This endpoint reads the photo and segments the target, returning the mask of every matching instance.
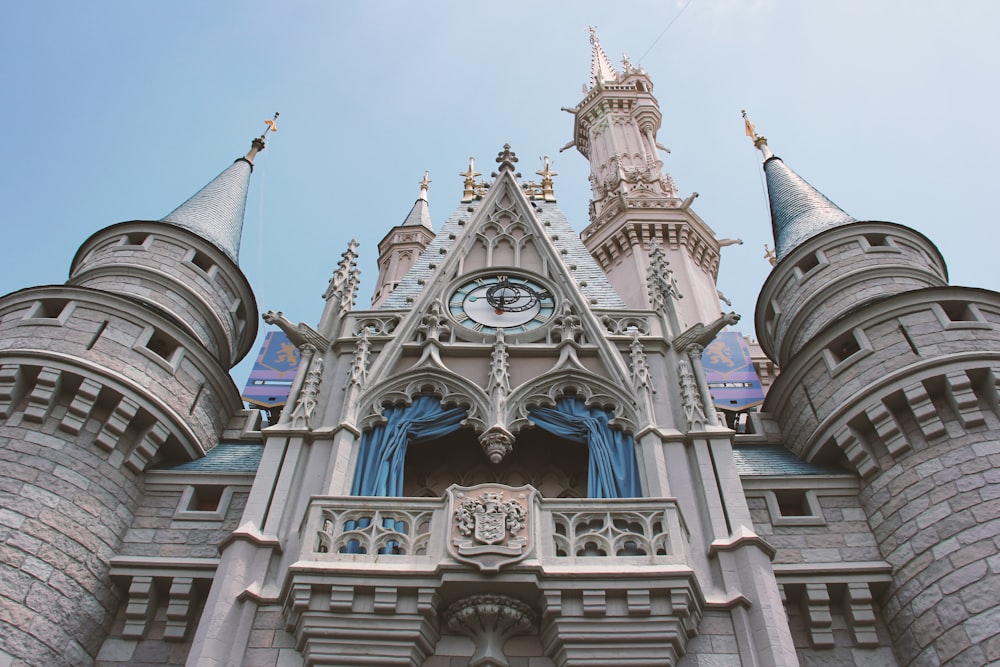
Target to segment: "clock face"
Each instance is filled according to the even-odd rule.
[[[449,301],[449,309],[453,317],[464,326],[478,332],[495,333],[497,329],[503,329],[505,333],[518,333],[530,330],[542,325],[550,319],[554,310],[554,298],[548,289],[533,280],[515,275],[499,274],[483,276],[467,282],[454,291]]]

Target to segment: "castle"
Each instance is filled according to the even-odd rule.
[[[754,314],[759,350],[717,335],[740,318],[721,311],[715,284],[723,244],[663,171],[656,134],[662,120],[649,74],[627,62],[616,70],[592,34],[591,84],[573,111],[573,146],[590,162],[593,196],[589,225],[578,236],[560,211],[549,165],[525,181],[512,148],[504,146],[488,179],[469,162],[460,203],[436,232],[429,217],[425,184],[412,210],[379,244],[379,274],[371,309],[357,309],[357,248],[350,242],[325,291],[323,313],[315,327],[269,311],[262,316],[287,338],[286,362],[296,368],[281,410],[246,409],[227,373],[254,345],[260,318],[253,292],[237,263],[248,183],[264,139],[163,220],[121,222],[98,231],[79,247],[66,284],[26,288],[0,298],[0,665],[80,665],[537,667],[607,665],[986,665],[1000,661],[1000,296],[992,291],[948,285],[945,262],[930,239],[898,223],[855,220],[785,165],[747,120],[747,131],[762,154],[775,237],[775,262]],[[747,379],[711,384],[705,367],[717,362],[755,373],[768,393],[759,410],[727,410],[718,397]]]

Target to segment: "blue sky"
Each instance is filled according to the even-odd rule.
[[[0,273],[0,294],[29,286],[64,282],[76,247],[97,229],[127,219],[160,219],[242,154],[276,110],[280,126],[254,172],[240,262],[264,309],[282,310],[292,320],[318,321],[327,280],[351,237],[359,239],[363,279],[358,308],[368,305],[376,275],[376,242],[409,212],[425,169],[431,171],[431,217],[439,226],[457,205],[469,155],[488,173],[501,146],[509,141],[526,176],[540,168],[540,155],[553,156],[558,202],[577,230],[587,225],[588,164],[576,151],[558,152],[571,139],[572,117],[559,108],[575,106],[590,72],[586,25],[596,24],[604,48],[617,64],[623,51],[651,74],[664,117],[658,140],[672,151],[663,158],[682,195],[701,193],[693,208],[722,237],[743,237],[745,245],[724,248],[719,286],[744,318],[739,328],[751,334],[755,299],[770,266],[761,258],[771,233],[758,155],[744,135],[740,110],[745,107],[778,156],[854,217],[903,223],[925,233],[944,252],[954,284],[1000,288],[994,238],[999,176],[1000,2],[905,0],[814,2],[771,0],[471,2],[53,2],[7,3],[0,31],[6,117],[0,177],[5,261]],[[246,361],[232,372],[241,386],[250,368]]]

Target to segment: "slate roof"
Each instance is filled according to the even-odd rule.
[[[565,216],[555,203],[537,201],[532,203],[536,215],[561,255],[565,265],[577,267],[569,271],[579,284],[584,295],[595,308],[626,308],[624,302],[609,282],[606,275],[589,253]],[[433,241],[424,251],[397,287],[381,305],[379,309],[407,309],[425,287],[423,283],[430,281],[434,272],[430,264],[440,265],[451,245],[475,213],[481,201],[461,204],[445,222]]]
[[[766,446],[755,445],[734,448],[733,453],[735,465],[738,473],[742,476],[790,476],[846,474],[845,470],[830,466],[817,465],[800,460],[790,451],[780,446],[770,445]]]
[[[433,231],[433,227],[429,211],[428,202],[423,199],[417,199],[412,208],[409,214],[402,224],[402,226],[422,226]]]
[[[262,443],[221,443],[207,453],[205,457],[184,463],[162,467],[158,469],[176,472],[246,473],[255,473],[260,463],[264,447]]]
[[[780,260],[804,241],[827,229],[852,223],[856,221],[787,166],[780,158],[770,157],[763,163],[766,176],[774,237],[776,258]]]
[[[252,170],[250,162],[245,158],[240,158],[177,208],[161,220],[192,231],[215,245],[234,261],[238,260],[250,174]]]

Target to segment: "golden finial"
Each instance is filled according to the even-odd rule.
[[[769,263],[772,267],[776,265],[776,259],[775,250],[769,247],[769,245],[765,243],[764,245],[765,251],[765,255],[763,256]]]
[[[759,135],[756,131],[754,124],[751,123],[744,108],[741,113],[745,123],[745,131],[747,136],[751,138],[755,147],[760,150],[765,160],[769,159],[773,154],[768,147],[766,137]]]
[[[469,161],[469,167],[467,172],[460,172],[459,175],[464,177],[464,182],[463,197],[461,201],[464,203],[472,202],[475,197],[475,177],[482,175],[480,172],[476,172],[474,166],[474,157],[470,156]]]
[[[268,131],[273,132],[277,132],[276,122],[279,116],[278,111],[274,115],[273,119],[265,120],[266,128],[264,132],[260,138],[264,140]]]
[[[552,202],[556,201],[554,196],[553,181],[553,177],[559,174],[551,170],[550,165],[550,160],[549,156],[543,156],[544,168],[534,173],[542,177],[541,183],[543,199]]]
[[[429,178],[429,171],[425,171],[424,177],[420,183],[420,193],[417,200],[427,201],[428,185],[432,182]]]
[[[253,168],[253,160],[256,155],[265,148],[265,138],[269,130],[276,133],[276,121],[280,113],[276,112],[273,118],[264,121],[267,126],[265,130],[260,136],[253,139],[250,151],[243,157]]]

